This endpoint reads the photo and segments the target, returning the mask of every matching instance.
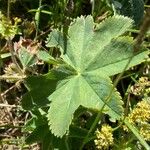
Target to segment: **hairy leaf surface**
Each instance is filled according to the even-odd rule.
[[[69,27],[68,34],[67,38],[62,36],[64,35],[56,30],[51,32],[47,40],[47,47],[56,47],[60,48],[61,53],[61,57],[71,69],[75,71],[66,79],[61,81],[57,86],[56,91],[51,94],[48,98],[51,102],[47,117],[48,117],[50,128],[54,135],[62,137],[69,129],[73,116],[73,115],[77,108],[81,105],[85,107],[97,110],[101,110],[104,106],[103,112],[109,115],[112,120],[120,119],[123,114],[122,102],[119,94],[114,87],[109,77],[122,72],[128,63],[127,69],[142,62],[147,56],[147,52],[133,53],[133,39],[129,37],[120,36],[130,28],[132,24],[132,20],[126,17],[120,16],[114,16],[107,19],[101,23],[95,25],[91,16],[84,17],[82,16],[73,21]]]

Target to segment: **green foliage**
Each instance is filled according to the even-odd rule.
[[[146,142],[149,142],[149,127],[148,120],[141,125],[143,119],[142,115],[147,119],[149,115],[149,106],[145,105],[148,110],[144,111],[143,104],[137,103],[140,107],[138,112],[134,107],[137,102],[142,97],[149,99],[149,92],[148,88],[149,78],[143,78],[144,86],[141,87],[136,83],[141,76],[149,77],[149,59],[147,59],[149,46],[149,34],[146,34],[146,27],[138,28],[144,15],[144,7],[149,7],[147,1],[145,1],[145,6],[143,0],[55,0],[52,1],[40,0],[33,1],[29,0],[16,1],[18,0],[0,0],[0,48],[0,67],[1,71],[0,80],[4,80],[0,86],[0,99],[9,104],[1,104],[2,109],[1,116],[6,116],[3,112],[7,106],[11,108],[10,117],[11,122],[0,125],[2,134],[7,132],[12,138],[8,139],[3,136],[0,145],[0,149],[6,148],[5,144],[9,144],[13,145],[15,149],[35,149],[35,145],[44,150],[51,150],[55,149],[64,150],[71,150],[94,149],[105,146],[109,149],[150,149]],[[24,110],[18,110],[18,98],[22,98],[22,106]],[[136,39],[141,38],[140,46],[135,53]],[[110,127],[112,132],[107,132],[106,128],[102,127]],[[148,28],[148,23],[145,23],[148,19],[147,17],[143,22]],[[142,90],[142,94],[136,95],[140,90]],[[130,118],[137,120],[137,122],[132,122]],[[15,118],[15,125],[13,125],[13,118]],[[24,94],[25,90],[29,91]],[[132,86],[134,81],[136,84]],[[25,125],[21,124],[25,121]],[[15,138],[13,136],[15,130]],[[15,146],[18,142],[18,147]],[[33,143],[37,143],[32,146]]]
[[[70,133],[68,137],[68,141],[66,141],[65,137],[61,139],[56,138],[49,130],[49,129],[45,115],[44,115],[38,110],[34,110],[32,114],[32,119],[27,122],[24,128],[24,132],[31,131],[32,131],[29,136],[27,136],[26,140],[26,144],[31,144],[36,142],[40,142],[42,145],[42,149],[45,150],[50,150],[56,148],[60,148],[58,149],[63,150],[67,149],[68,146],[70,148],[68,149],[74,149],[74,147],[78,148],[78,150],[80,146],[82,141],[85,137],[87,133],[87,130],[82,129],[76,126],[70,126]],[[75,141],[75,139],[78,143],[78,145],[75,144],[77,144]],[[68,145],[67,142],[71,144]]]
[[[35,63],[36,65],[37,59],[34,54],[28,52],[26,48],[22,47],[20,48],[18,53],[20,54],[18,55],[20,60],[23,67],[23,68],[27,68],[34,65]]]
[[[141,21],[143,17],[144,13],[144,4],[143,0],[113,0],[113,4],[116,10],[119,14],[127,16],[133,19],[134,20],[136,25],[140,25],[139,24]]]
[[[64,73],[60,71],[57,71],[57,73],[54,69],[54,71],[52,71],[47,74],[35,77],[33,76],[27,78],[26,81],[25,81],[28,86],[29,92],[24,95],[22,99],[22,105],[24,109],[29,110],[34,108],[35,107],[40,107],[45,106],[49,103],[47,98],[56,88],[57,83],[58,81],[64,79],[67,74]],[[37,92],[38,90],[38,94]]]
[[[58,63],[51,55],[44,51],[39,51],[37,54],[38,59],[39,59],[50,64],[58,64]]]
[[[136,65],[142,61],[147,56],[147,52],[143,52],[139,54],[133,54],[133,40],[128,37],[118,37],[126,31],[130,26],[131,28],[132,21],[128,18],[120,16],[114,16],[110,18],[99,24],[94,28],[94,23],[92,17],[88,15],[85,19],[82,15],[81,17],[76,19],[70,26],[68,32],[68,37],[66,38],[60,33],[55,30],[50,34],[47,40],[47,47],[59,47],[61,52],[61,57],[70,67],[74,69],[73,73],[68,78],[59,83],[57,87],[55,92],[51,94],[48,98],[51,102],[47,117],[48,117],[50,128],[52,132],[57,136],[62,137],[66,132],[68,130],[75,111],[80,105],[97,110],[101,110],[105,105],[103,112],[109,115],[112,120],[120,119],[123,114],[122,102],[120,97],[116,89],[113,89],[113,86],[109,77],[123,71],[126,65],[129,61],[132,57],[132,59],[127,68]]]
[[[13,26],[11,22],[11,21],[6,18],[1,12],[0,10],[0,35],[5,38],[8,39],[8,38],[12,38],[17,34],[19,33],[18,26],[17,27],[18,22],[19,22],[21,21],[17,18],[14,19],[14,23],[15,22]]]

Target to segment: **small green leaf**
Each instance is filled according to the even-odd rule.
[[[62,44],[64,44],[63,37],[62,33],[58,32],[57,30],[53,30],[47,39],[47,43],[46,41],[47,45],[47,47],[57,47],[57,46],[61,49],[59,50],[63,50],[64,45]]]
[[[37,56],[39,59],[50,64],[58,64],[58,62],[49,54],[45,51],[38,51]]]
[[[37,61],[37,59],[34,54],[30,53],[26,50],[27,49],[23,47],[19,49],[19,58],[24,68],[26,68],[34,65]]]

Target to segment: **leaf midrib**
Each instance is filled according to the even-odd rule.
[[[116,61],[115,62],[106,64],[102,66],[96,68],[92,70],[88,70],[88,66],[86,70],[88,71],[84,71],[88,73],[88,72],[92,72],[100,69],[104,70],[101,68],[105,68],[106,66],[113,65],[120,62],[127,60],[131,60],[129,59],[133,60],[130,58],[137,56],[135,55],[139,55],[138,54],[134,55],[131,55],[133,56],[129,57]],[[126,64],[125,63],[125,65],[126,65]]]

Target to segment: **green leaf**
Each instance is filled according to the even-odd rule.
[[[74,125],[71,125],[69,129],[68,141],[69,149],[69,150],[73,150],[80,149],[81,146],[85,137],[87,136],[88,132],[88,130],[82,128]]]
[[[49,36],[47,40],[47,47],[57,47],[57,45],[60,49],[61,50],[63,51],[63,46],[64,48],[63,44],[64,44],[63,38],[63,34],[62,34],[56,30],[53,30],[51,34]]]
[[[100,56],[98,53],[95,59],[89,65],[86,70],[89,74],[94,74],[98,77],[100,73],[104,73],[105,71],[105,75],[110,76],[117,74],[122,72],[128,63],[129,63],[128,68],[127,66],[126,70],[133,66],[142,62],[144,57],[146,56],[146,52],[136,53],[135,54],[132,52],[133,48],[133,39],[129,37],[118,37],[120,38],[112,39],[112,40],[105,48],[101,53]],[[101,58],[100,60],[98,56],[102,57]],[[129,60],[129,59],[131,59],[130,63]],[[147,53],[148,55],[148,52]]]
[[[25,49],[27,48],[22,47],[21,49],[20,47],[19,54],[19,58],[24,68],[26,68],[34,65],[37,61],[37,59],[34,54],[30,53]]]
[[[32,118],[30,119],[26,122],[24,127],[23,128],[23,132],[30,132],[37,128],[38,126],[42,126],[46,124],[47,124],[47,119],[43,113],[41,113],[41,109],[34,109],[31,114]]]
[[[99,111],[103,108],[103,113],[108,114],[113,121],[120,119],[123,115],[123,111],[121,98],[119,94],[114,87],[109,77],[110,76],[120,73],[124,70],[127,63],[128,65],[127,69],[142,62],[147,56],[148,52],[134,53],[133,50],[133,39],[129,37],[122,37],[120,36],[130,28],[132,24],[132,20],[126,17],[120,16],[117,15],[109,18],[99,24],[95,25],[91,16],[77,18],[69,27],[68,34],[67,38],[62,34],[56,30],[52,31],[48,37],[47,42],[47,47],[56,47],[60,48],[61,53],[61,57],[71,69],[73,73],[69,77],[62,81],[58,84],[56,90],[48,98],[51,102],[47,117],[51,131],[55,136],[61,137],[69,130],[69,126],[71,123],[74,113],[80,105],[89,108]]]
[[[52,134],[51,133],[49,130],[48,126],[46,123],[42,125],[37,125],[35,129],[30,134],[26,139],[25,142],[26,140],[26,144],[32,144],[38,142],[42,143],[41,144],[42,150],[51,150],[57,148],[60,150],[67,150],[65,142],[65,138],[61,139],[59,137],[59,139],[57,138]]]
[[[57,72],[54,70],[47,74],[38,76],[29,76],[26,80],[25,78],[25,83],[29,90],[30,91],[23,95],[22,101],[22,105],[24,109],[29,110],[30,110],[35,107],[39,107],[46,106],[49,102],[47,98],[56,88],[56,86],[59,80],[61,80],[67,76],[67,74],[62,71],[57,71]]]
[[[76,77],[70,79],[66,84],[58,88],[49,98],[52,102],[50,106],[48,117],[49,121],[50,128],[51,128],[53,133],[55,134],[57,133],[61,135],[64,135],[69,128],[69,126],[73,117],[73,114],[77,108],[81,105],[86,107],[95,109],[100,110],[104,104],[107,97],[111,91],[113,86],[111,83],[110,79],[106,77],[104,79],[103,77],[99,78],[90,76],[81,77],[83,76],[74,76]],[[111,98],[111,99],[107,105],[104,110],[104,112],[108,114],[114,119],[119,119],[123,112],[122,107],[121,108],[122,103],[120,100],[120,96],[115,92],[114,92]],[[57,112],[58,117],[54,116],[57,114],[54,112]],[[57,96],[61,93],[64,93],[60,96]]]
[[[38,51],[37,56],[39,59],[50,64],[58,64],[58,62],[49,54],[45,51]]]
[[[77,126],[72,125],[71,127],[70,125],[70,129],[68,130],[70,130],[69,137],[71,138],[75,138],[80,139],[80,140],[85,138],[88,133],[88,130],[82,128]]]
[[[44,126],[39,126],[26,138],[26,142],[27,144],[31,144],[37,142],[43,141],[44,137],[48,134],[49,131],[47,125],[42,125]]]
[[[70,148],[68,146],[65,138],[59,139],[61,138],[56,138],[53,134],[49,133],[45,136],[45,137],[42,142],[42,150],[67,150]]]

